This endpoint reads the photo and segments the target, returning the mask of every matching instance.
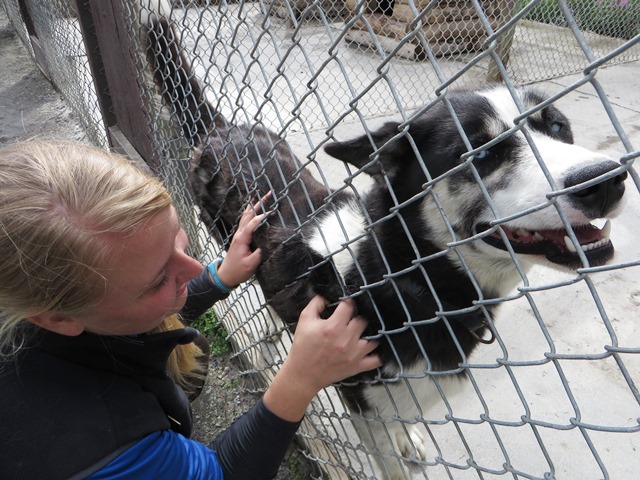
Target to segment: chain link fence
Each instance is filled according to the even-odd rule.
[[[631,0],[531,1],[350,0],[183,1],[173,2],[169,18],[185,53],[211,104],[236,124],[263,125],[283,139],[304,165],[330,191],[350,189],[360,197],[378,186],[365,174],[328,157],[322,149],[329,139],[345,140],[374,132],[390,118],[409,125],[416,120],[415,109],[439,104],[452,88],[481,86],[491,81],[503,81],[515,96],[515,85],[535,83],[572,119],[576,142],[614,157],[628,174],[626,207],[611,234],[618,253],[611,264],[601,267],[584,266],[570,274],[539,265],[521,274],[522,280],[511,293],[488,302],[502,305],[493,329],[498,341],[480,347],[462,366],[470,380],[456,397],[445,397],[419,416],[397,415],[370,421],[418,426],[426,440],[422,459],[414,454],[405,478],[428,479],[630,479],[640,471],[640,334],[640,250],[633,231],[639,227],[640,183],[634,163],[639,154],[638,94],[623,99],[608,96],[608,86],[637,75],[640,52],[640,2]],[[78,111],[97,145],[107,146],[108,138],[88,59],[97,52],[87,51],[76,16],[76,5],[64,0],[47,2],[0,0],[27,46],[36,35],[52,79]],[[155,2],[117,1],[127,21],[123,35],[131,42],[138,91],[146,110],[148,134],[160,163],[154,168],[172,189],[197,255],[208,262],[224,250],[199,221],[187,186],[192,147],[180,133],[181,111],[174,111],[159,98],[139,25]],[[298,435],[303,453],[321,468],[326,478],[383,479],[375,459],[381,453],[370,447],[352,427],[359,414],[350,411],[336,389],[328,388],[313,403]],[[268,307],[258,282],[250,282],[235,290],[229,300],[215,308],[245,368],[243,375],[261,392],[285,357],[293,337]],[[439,373],[422,372],[410,382],[426,382]],[[447,250],[456,251],[461,243],[449,238]]]
[[[107,147],[108,143],[101,111],[82,33],[76,17],[76,11],[69,0],[55,0],[44,2],[22,2],[18,0],[3,0],[2,3],[10,20],[30,52],[38,58],[41,69],[61,92],[79,117],[87,132],[87,136],[98,146]]]
[[[585,52],[569,27],[575,24],[581,31],[585,41],[594,58],[601,58],[614,51],[640,32],[640,5],[636,2],[603,0],[599,1],[567,1],[567,8],[572,15],[565,16],[559,4],[554,1],[544,1],[532,6],[515,29],[512,51],[522,59],[517,65],[510,64],[509,72],[516,83],[526,83],[553,78],[564,75],[580,73],[584,68]],[[638,47],[618,53],[610,59],[610,65],[639,59]]]

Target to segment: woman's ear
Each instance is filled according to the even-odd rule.
[[[51,313],[43,313],[27,318],[26,320],[42,328],[61,335],[72,336],[78,336],[85,330],[85,326],[78,321],[71,318]]]

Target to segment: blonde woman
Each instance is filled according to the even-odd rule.
[[[260,262],[260,250],[250,251],[251,234],[264,217],[247,208],[224,260],[205,267],[186,254],[188,244],[168,193],[159,181],[142,173],[125,159],[101,150],[65,142],[27,142],[0,150],[0,426],[0,470],[4,479],[150,479],[272,479],[311,399],[320,389],[338,380],[379,366],[379,358],[371,353],[377,344],[359,338],[365,326],[349,303],[341,303],[329,319],[319,320],[326,304],[316,296],[302,314],[289,355],[262,399],[208,447],[189,439],[192,423],[188,398],[168,373],[168,357],[176,357],[176,346],[190,346],[198,331],[172,324],[181,311],[187,320],[200,314],[255,272]]]

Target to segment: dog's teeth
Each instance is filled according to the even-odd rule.
[[[525,237],[530,236],[530,232],[522,228],[518,228],[515,232],[518,236],[523,237]]]
[[[573,243],[569,237],[568,236],[564,236],[565,245],[570,252],[576,253],[577,251]]]
[[[588,251],[602,247],[608,244],[610,239],[606,238],[602,238],[602,239],[592,243],[584,245],[581,245],[584,251]]]
[[[533,237],[534,240],[539,241],[543,241],[544,239],[544,237],[538,232],[534,232]]]
[[[604,225],[601,230],[601,233],[604,238],[607,239],[609,238],[611,231],[611,224],[610,220],[607,219]]]

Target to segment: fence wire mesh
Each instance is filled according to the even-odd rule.
[[[374,295],[379,284],[400,286],[404,275],[418,273],[424,281],[421,289],[442,293],[432,282],[432,266],[445,256],[455,256],[465,277],[478,286],[467,246],[484,236],[460,237],[442,188],[462,170],[477,186],[479,203],[493,207],[493,227],[552,209],[567,227],[571,222],[562,201],[572,187],[555,184],[554,169],[544,151],[534,153],[538,166],[531,179],[542,175],[552,187],[543,200],[507,215],[496,209],[497,192],[470,159],[497,140],[470,141],[452,102],[454,88],[483,86],[491,77],[505,84],[511,95],[521,100],[516,86],[534,82],[571,119],[577,144],[613,157],[620,166],[608,176],[627,172],[626,207],[615,222],[612,237],[618,254],[609,264],[594,267],[580,250],[578,270],[563,271],[542,265],[523,267],[524,257],[509,249],[519,279],[516,286],[498,295],[482,296],[459,309],[483,313],[497,341],[480,347],[455,368],[469,377],[454,397],[444,385],[454,371],[442,373],[427,360],[424,368],[405,368],[393,378],[380,383],[378,394],[396,408],[370,414],[352,409],[337,389],[328,388],[314,400],[299,434],[304,455],[320,466],[327,478],[386,479],[382,470],[405,464],[391,478],[424,479],[516,478],[543,479],[633,478],[640,469],[640,348],[638,326],[640,306],[640,248],[632,233],[639,225],[640,183],[634,163],[639,154],[638,99],[611,98],[607,87],[628,78],[604,67],[639,59],[640,1],[468,1],[404,0],[386,1],[287,0],[236,2],[174,1],[166,18],[209,102],[231,122],[267,128],[281,139],[268,141],[259,163],[262,169],[288,152],[300,159],[300,169],[276,189],[281,209],[302,212],[314,201],[292,196],[303,170],[309,170],[325,191],[323,203],[298,217],[287,241],[303,238],[305,226],[316,224],[333,202],[348,192],[359,209],[366,209],[368,196],[381,189],[397,194],[390,169],[382,180],[329,157],[322,149],[333,140],[348,140],[364,134],[371,138],[389,119],[399,123],[393,137],[407,139],[425,174],[421,193],[397,201],[385,215],[368,218],[362,233],[354,236],[343,218],[337,238],[320,240],[326,257],[309,269],[318,272],[329,258],[342,263],[345,254],[357,264],[358,241],[375,233],[390,221],[411,247],[407,269],[395,270],[390,262],[377,278],[368,278],[353,295]],[[186,184],[193,145],[181,133],[188,101],[180,108],[161,101],[145,49],[148,38],[141,27],[156,2],[122,0],[131,37],[139,47],[134,54],[155,146],[162,161],[158,172],[172,189],[198,255],[206,262],[222,253],[230,231],[209,232],[198,219]],[[258,281],[242,285],[216,310],[255,390],[260,392],[281,366],[293,336],[269,307]],[[64,62],[65,76],[53,77],[68,98],[86,99],[91,94],[79,31],[67,2],[35,2],[30,8],[50,65]],[[429,158],[421,158],[411,126],[433,110],[459,126],[467,144],[460,166],[431,176]],[[428,211],[446,227],[444,246],[433,254],[421,255],[407,212],[423,200],[437,205]],[[512,126],[496,136],[503,142],[520,133],[537,150],[528,128],[520,120],[535,119],[537,109],[522,103]],[[413,332],[434,321],[447,322],[445,315],[412,318],[407,300],[399,295],[400,330]],[[243,132],[245,148],[226,147],[239,166],[257,145],[260,128],[252,127]],[[261,171],[253,178],[242,178],[239,167],[232,188],[245,201],[257,192]],[[2,0],[10,17],[19,25],[16,2]],[[398,334],[377,317],[384,340]],[[428,410],[417,400],[427,387],[431,393]],[[377,138],[372,163],[386,154]],[[401,453],[389,447],[413,435]],[[378,247],[383,260],[398,254]],[[488,313],[494,304],[501,308],[493,320]],[[454,316],[461,313],[441,305],[440,310]],[[73,105],[87,112],[86,100]],[[402,411],[400,394],[411,407]],[[569,243],[579,243],[575,233],[569,233]],[[88,107],[88,118],[95,118],[95,107]],[[637,72],[637,62],[623,72]],[[186,90],[185,98],[198,98]]]
[[[19,5],[17,1],[12,1],[7,0],[3,4],[9,18],[12,19],[12,23],[21,39],[29,51],[30,54],[33,55],[33,50],[29,39],[29,35],[25,24],[23,23]]]
[[[92,75],[88,60],[88,56],[80,27],[76,18],[76,11],[70,0],[55,0],[44,2],[22,2],[18,0],[3,0],[3,4],[9,18],[25,44],[33,54],[30,38],[31,34],[38,39],[43,51],[42,55],[46,63],[43,67],[50,79],[62,93],[79,117],[87,132],[87,136],[98,146],[106,147],[108,143]],[[25,15],[28,19],[31,33],[24,22]]]

